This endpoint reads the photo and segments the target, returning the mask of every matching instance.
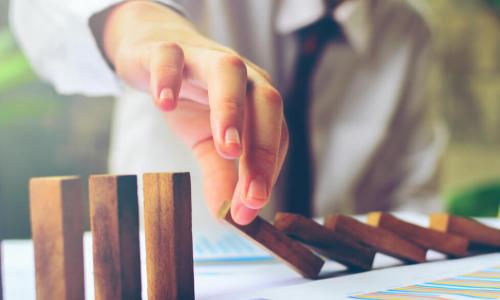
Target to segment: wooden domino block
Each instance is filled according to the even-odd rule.
[[[493,228],[485,225],[475,220],[463,217],[454,216],[444,213],[435,213],[430,216],[430,228],[440,231],[458,235],[463,237],[469,239],[471,248],[479,247],[480,248],[486,247],[491,248],[500,248],[500,229]]]
[[[260,217],[258,217],[250,224],[242,226],[234,222],[228,210],[229,206],[226,202],[223,206],[222,211],[218,216],[224,216],[223,219],[250,239],[258,244],[303,276],[303,277],[313,279],[317,277],[324,263],[324,261],[298,242],[293,240]]]
[[[189,173],[153,173],[144,175],[144,217],[146,241],[146,251],[148,298],[152,300],[167,299],[194,299],[194,285],[191,216],[191,190]]]
[[[137,182],[136,176],[95,175],[89,178],[89,198],[90,216],[93,244],[94,281],[95,293],[95,299],[141,299],[141,276],[140,263]]]
[[[49,299],[60,299],[65,300],[84,299],[83,243],[83,206],[81,180],[77,177],[50,177],[46,178],[36,178],[30,180],[30,204],[31,224],[35,258],[36,299],[40,300]]]
[[[368,224],[376,227],[385,229],[394,233],[401,237],[410,241],[422,247],[422,248],[435,250],[455,257],[462,257],[467,255],[468,244],[468,240],[462,237],[452,234],[446,233],[416,225],[402,220],[395,217],[390,214],[381,212],[373,212],[368,215]]]
[[[351,236],[357,239],[361,242],[372,247],[377,251],[400,259],[406,262],[413,263],[420,263],[425,261],[426,255],[425,249],[415,245],[391,232],[380,228],[374,227],[347,216],[334,214],[336,215],[328,215],[325,220],[325,227],[339,233]]]
[[[351,238],[341,234],[332,231],[324,227],[313,220],[299,215],[288,213],[277,213],[273,225],[279,230],[285,233],[291,237],[300,241],[310,246],[318,253],[324,256],[337,261],[352,270],[369,270],[372,266],[375,253],[373,248],[363,245]]]

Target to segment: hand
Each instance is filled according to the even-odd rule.
[[[164,111],[166,120],[174,131],[192,148],[203,172],[204,192],[208,207],[214,215],[225,201],[232,199],[231,212],[233,219],[241,225],[249,224],[267,202],[284,160],[288,145],[288,132],[284,118],[282,98],[273,86],[269,77],[264,71],[232,50],[220,45],[197,32],[191,23],[165,6],[147,1],[129,1],[115,7],[107,12],[102,35],[102,46],[108,59],[115,67],[117,75],[131,86],[150,92],[158,108]]]

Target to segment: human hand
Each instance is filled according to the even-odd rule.
[[[102,34],[102,47],[109,61],[114,65],[117,75],[131,86],[150,92],[158,108],[165,112],[165,118],[176,134],[192,148],[203,172],[204,192],[209,209],[216,215],[224,201],[232,198],[231,211],[233,219],[241,225],[249,224],[257,215],[260,209],[266,205],[286,155],[288,144],[288,130],[284,119],[282,98],[273,86],[267,73],[232,50],[217,43],[199,34],[190,22],[165,6],[150,1],[127,1],[107,11]]]

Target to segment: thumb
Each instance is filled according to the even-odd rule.
[[[194,152],[197,159],[200,164],[202,170],[204,194],[207,206],[214,217],[216,217],[222,205],[227,201],[232,199],[238,178],[237,166],[235,161],[222,158],[218,153],[216,149],[212,137],[197,144],[193,147]]]

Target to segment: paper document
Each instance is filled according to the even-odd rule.
[[[288,300],[303,299],[313,299],[317,300],[336,299],[408,299],[430,300],[434,299],[447,300],[467,299],[471,300],[484,299],[500,299],[499,274],[497,266],[500,262],[500,253],[496,253],[451,260],[444,260],[414,265],[391,267],[355,274],[314,281],[305,282],[284,287],[271,288],[266,290],[255,290],[249,293],[241,294],[233,299],[284,299]],[[222,297],[218,299],[230,299]]]
[[[420,284],[391,289],[384,291],[365,294],[352,296],[353,299],[398,299],[417,300],[426,299],[430,300],[434,299],[438,300],[443,299],[500,299],[500,266],[495,268],[488,268],[481,271],[466,274],[450,278],[428,282],[424,282]]]
[[[219,230],[217,231],[211,230],[205,231],[195,231],[193,238],[193,253],[195,263],[204,263],[208,262],[212,263],[222,262],[251,262],[271,260],[274,258],[266,252],[234,231],[226,230]]]

